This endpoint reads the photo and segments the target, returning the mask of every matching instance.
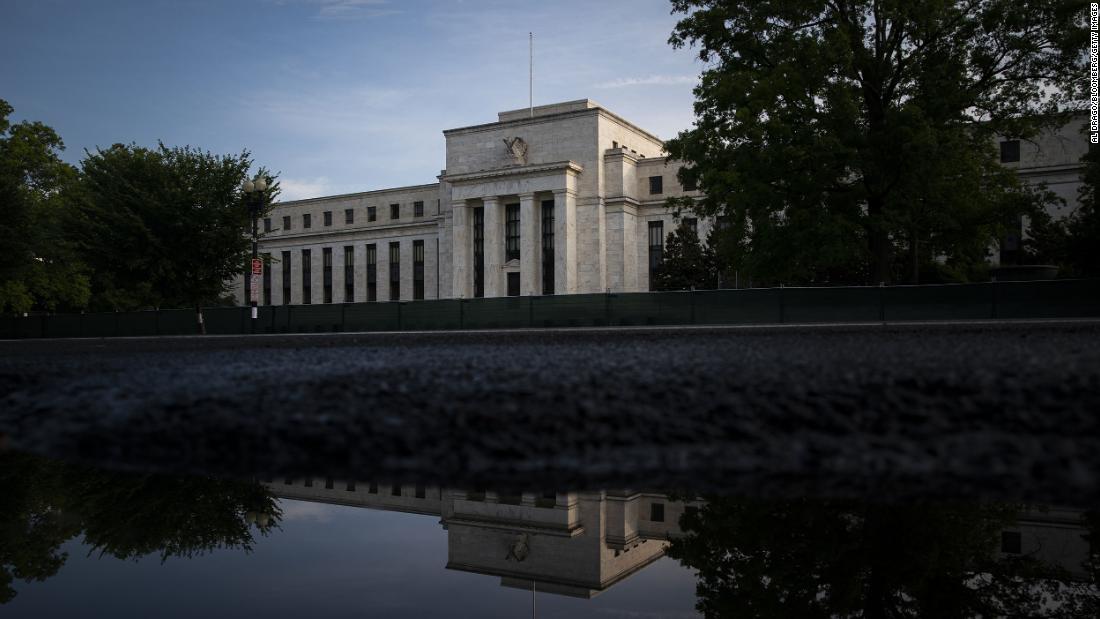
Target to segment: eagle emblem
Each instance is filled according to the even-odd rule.
[[[521,137],[515,137],[510,139],[506,138],[502,140],[505,144],[515,164],[523,165],[527,163],[527,157],[528,145]]]

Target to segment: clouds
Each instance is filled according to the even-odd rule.
[[[279,178],[280,192],[278,201],[291,201],[333,195],[339,193],[334,185],[328,177],[322,176],[309,179]]]
[[[314,17],[320,20],[348,20],[377,18],[400,13],[400,11],[392,7],[389,0],[300,0],[319,7]],[[280,0],[278,4],[287,4],[295,0]]]
[[[695,75],[651,75],[646,77],[628,77],[615,79],[595,85],[595,88],[604,89],[612,89],[639,86],[661,86],[691,84],[695,84],[699,78]]]

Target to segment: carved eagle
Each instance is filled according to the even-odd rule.
[[[526,164],[528,147],[527,143],[521,137],[515,137],[510,139],[506,138],[502,140],[505,144],[510,155],[516,164]]]

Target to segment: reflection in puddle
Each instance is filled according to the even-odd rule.
[[[844,500],[755,501],[631,490],[502,493],[328,479],[271,479],[258,483],[183,476],[104,472],[17,454],[0,455],[0,599],[14,616],[60,616],[68,613],[133,614],[144,602],[164,616],[261,610],[267,614],[352,614],[369,615],[572,616],[601,613],[642,616],[785,617],[1034,616],[1083,617],[1098,614],[1096,512],[1009,504],[926,502],[901,505]]]

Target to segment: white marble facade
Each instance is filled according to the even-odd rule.
[[[651,222],[661,240],[678,224],[664,202],[669,196],[700,195],[683,189],[676,178],[679,164],[667,162],[661,139],[587,99],[498,113],[496,122],[446,130],[446,169],[430,184],[277,203],[261,227],[261,252],[271,255],[269,296],[260,304],[334,303],[495,296],[649,291]],[[1075,206],[1086,137],[1074,127],[1019,144],[1020,162],[1005,161],[1028,182],[1044,182],[1067,200],[1067,211]],[[374,247],[375,293],[368,292],[368,252]],[[331,293],[325,291],[324,249],[331,249]],[[391,290],[391,246],[395,247],[397,285]],[[698,220],[698,233],[704,240],[713,222]],[[303,264],[307,254],[310,262],[307,301]],[[244,299],[240,280],[234,287],[239,301]],[[351,287],[345,286],[345,273],[351,274]],[[509,249],[508,238],[519,237]],[[345,253],[352,264],[345,270]]]

